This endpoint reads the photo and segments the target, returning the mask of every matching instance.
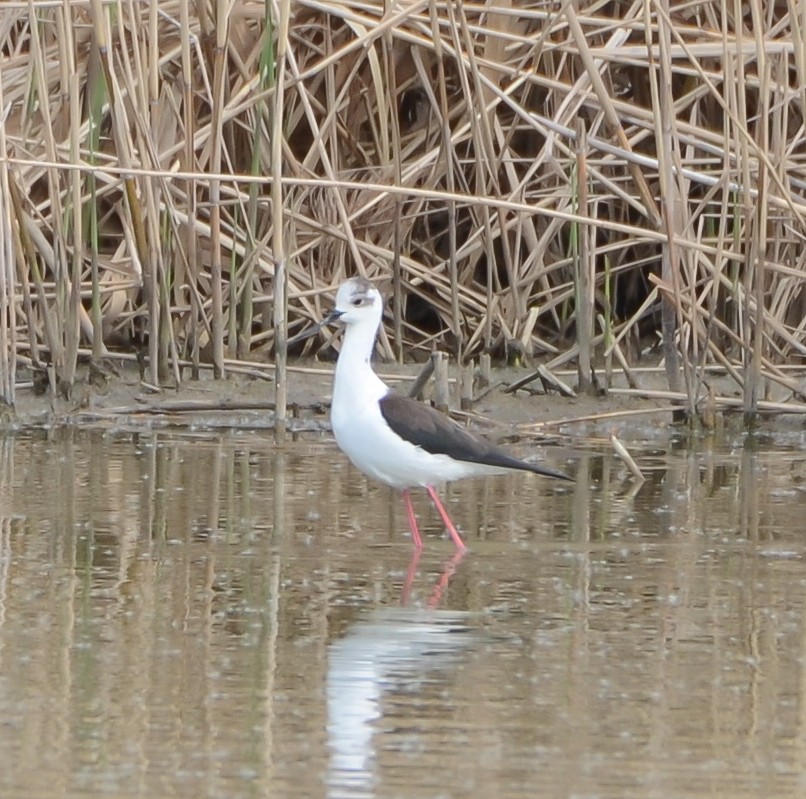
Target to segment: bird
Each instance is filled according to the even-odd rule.
[[[359,470],[375,480],[401,491],[415,550],[421,551],[423,544],[411,498],[411,489],[421,487],[427,491],[458,551],[466,551],[466,546],[438,495],[437,488],[449,482],[466,478],[522,471],[564,480],[574,479],[535,463],[518,459],[487,439],[471,432],[440,411],[424,403],[393,391],[374,371],[371,361],[383,314],[383,298],[378,289],[365,277],[352,277],[341,284],[336,295],[334,308],[311,330],[289,340],[290,344],[313,335],[325,326],[337,324],[344,328],[344,335],[335,370],[330,417],[332,431],[339,447]]]

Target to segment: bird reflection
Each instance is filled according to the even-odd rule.
[[[431,593],[427,606],[432,609],[437,608],[442,600],[444,593],[457,569],[459,564],[466,554],[466,550],[457,550],[449,560],[445,562],[440,576]],[[421,553],[420,549],[415,549],[412,554],[401,594],[401,599],[400,603],[402,607],[409,607],[411,600],[411,592],[416,575]]]
[[[410,607],[412,586],[417,572],[419,552],[415,552],[410,562],[401,597],[401,607],[376,609],[363,620],[352,625],[344,636],[329,645],[327,681],[327,731],[330,754],[328,777],[328,796],[373,797],[377,784],[376,767],[381,719],[390,720],[385,726],[383,748],[394,748],[396,735],[416,735],[423,693],[442,683],[448,684],[463,657],[479,639],[470,613],[437,609],[464,553],[459,551],[445,565],[425,607]]]

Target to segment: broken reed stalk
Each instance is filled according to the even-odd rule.
[[[74,382],[77,365],[77,353],[80,342],[80,325],[79,312],[84,310],[80,298],[85,237],[82,192],[82,174],[77,170],[65,176],[67,185],[65,193],[72,245],[68,281],[69,288],[65,318],[65,368],[63,379],[67,395]],[[66,78],[69,92],[69,149],[71,163],[78,163],[80,159],[80,96],[78,75],[73,56],[74,50],[72,43],[72,26],[59,24],[58,35],[66,40],[64,48],[68,55],[66,67],[68,74]]]
[[[286,431],[287,383],[286,365],[287,361],[288,279],[284,231],[284,211],[285,199],[282,181],[283,173],[283,128],[285,120],[285,90],[286,60],[290,11],[290,0],[281,0],[278,7],[276,76],[272,108],[271,129],[271,156],[272,238],[275,263],[273,286],[274,302],[275,368],[275,441],[279,446],[284,443]]]
[[[13,244],[15,240],[9,179],[9,169],[7,161],[0,161],[0,402],[13,407],[16,401],[17,331],[17,317],[16,313],[14,257]],[[0,153],[6,153],[5,125],[0,122]],[[5,108],[3,88],[0,84],[0,109]]]
[[[262,225],[258,224],[258,199],[261,186],[257,181],[248,185],[248,203],[246,209],[246,230],[247,238],[244,275],[241,282],[243,287],[237,303],[230,303],[230,314],[238,309],[241,315],[237,336],[236,357],[247,358],[251,348],[254,313],[255,266],[257,260]],[[259,52],[258,91],[264,98],[276,83],[275,65],[276,51],[274,44],[274,27],[271,14],[272,4],[266,3],[264,11],[264,29],[262,46]],[[262,173],[261,154],[271,115],[270,107],[266,99],[262,99],[256,107],[250,132],[251,157],[250,174],[256,177]]]
[[[738,321],[743,344],[742,355],[744,364],[743,373],[743,388],[746,414],[758,409],[746,386],[746,381],[751,369],[750,341],[751,331],[751,317],[749,312],[752,292],[752,275],[756,261],[753,251],[752,227],[754,199],[751,193],[751,146],[743,131],[749,130],[747,108],[745,64],[740,58],[736,66],[737,87],[736,98],[738,119],[734,119],[733,130],[739,154],[740,180],[742,205],[741,226],[736,226],[747,256],[744,265],[743,288],[744,302],[737,305],[741,315]],[[745,34],[743,30],[736,30],[737,46],[742,46]],[[740,8],[740,4],[734,0],[734,9]]]
[[[661,255],[661,275],[666,284],[674,287],[675,299],[679,297],[680,277],[680,252],[675,242],[682,234],[682,221],[680,211],[680,189],[675,179],[676,171],[673,161],[675,138],[675,119],[673,113],[673,100],[671,88],[672,72],[670,60],[671,36],[664,19],[659,19],[657,31],[659,46],[659,72],[652,71],[651,84],[656,115],[656,146],[658,151],[662,223],[666,236]],[[678,330],[677,315],[679,303],[673,304],[670,296],[664,294],[661,299],[661,323],[664,360],[669,388],[674,392],[680,389],[680,375],[678,345],[676,339]],[[694,399],[688,391],[687,412],[693,416]],[[668,12],[668,0],[658,0],[658,8]],[[683,350],[682,359],[687,360],[687,353]],[[645,32],[651,38],[651,28]],[[650,41],[649,53],[651,58],[652,49]],[[645,5],[647,16],[649,7]]]
[[[447,354],[436,350],[432,355],[434,380],[433,399],[434,407],[443,412],[448,412],[450,405],[450,395],[448,373],[449,360]]]
[[[402,185],[402,159],[400,129],[400,110],[397,100],[399,93],[394,42],[391,30],[387,30],[382,40],[384,64],[388,80],[388,91],[385,100],[388,110],[390,127],[391,159],[394,172],[393,179],[395,185]],[[404,240],[402,218],[404,206],[402,197],[398,194],[394,198],[394,227],[392,247],[392,289],[393,341],[395,356],[398,362],[402,363],[404,358],[403,343],[403,299],[400,251]],[[384,0],[386,13],[389,13],[389,0]]]
[[[224,360],[224,347],[223,270],[222,261],[221,180],[213,176],[210,181],[211,274],[210,278],[212,319],[211,329],[214,372],[216,379],[225,377]],[[226,57],[231,4],[226,0],[216,0],[214,5],[215,23],[215,50],[213,60],[213,103],[211,123],[212,132],[210,166],[213,173],[220,173],[222,165],[223,131],[223,118],[226,105],[226,84],[228,64]]]
[[[65,333],[68,324],[66,304],[69,291],[69,276],[64,242],[68,241],[63,226],[65,219],[62,197],[60,172],[50,166],[46,171],[49,197],[53,204],[52,226],[54,243],[49,252],[51,262],[50,266],[55,282],[55,299],[52,307],[55,319],[51,324],[53,349],[51,351],[52,367],[49,371],[51,390],[54,395],[60,388],[66,370],[75,366],[66,364],[65,347]],[[29,89],[42,98],[49,96],[46,60],[41,39],[42,29],[38,22],[33,4],[29,4],[27,22],[31,26],[30,53],[34,84]],[[53,120],[48,104],[44,103],[42,109],[42,123],[43,149],[52,165],[56,160],[57,148],[54,136]],[[44,313],[48,313],[43,290],[40,294]]]
[[[187,215],[181,227],[178,251],[175,267],[179,301],[189,309],[185,325],[185,352],[190,354],[192,379],[198,379],[200,375],[200,339],[202,331],[201,322],[202,309],[199,295],[197,237],[194,221],[197,214],[196,181],[192,176],[183,181],[185,203],[187,208]],[[185,134],[182,154],[184,171],[190,175],[196,171],[195,142],[196,123],[194,111],[193,60],[191,49],[191,36],[189,0],[180,0],[179,9],[181,52],[180,68],[182,96],[182,122]]]
[[[768,189],[766,163],[759,161],[757,175],[758,197],[751,220],[751,242],[747,266],[749,275],[747,297],[755,299],[756,312],[753,316],[751,331],[752,337],[749,355],[749,367],[745,372],[744,383],[744,412],[746,424],[752,425],[756,418],[761,390],[761,366],[763,358],[764,340],[764,327],[763,314],[758,312],[764,308],[764,296],[766,280],[767,222],[767,213],[766,200]],[[764,151],[768,147],[769,128],[766,124],[761,126],[761,140],[757,143]],[[764,92],[760,110],[761,118],[767,120],[769,113],[768,94]],[[768,68],[768,61],[763,52],[759,56],[759,74],[766,75]],[[758,6],[753,2],[754,17],[758,16]]]
[[[470,410],[473,404],[474,396],[475,362],[471,359],[468,363],[461,367],[460,398],[460,406],[461,410],[466,411]]]
[[[90,279],[91,283],[92,358],[96,363],[100,361],[104,351],[103,330],[104,323],[100,279],[101,275],[100,266],[100,227],[98,186],[95,171],[89,171],[86,176],[86,182],[88,193],[86,204],[88,215],[87,223],[91,265]],[[87,103],[88,125],[87,137],[88,161],[93,166],[97,165],[97,157],[100,147],[100,136],[103,117],[103,106],[107,95],[102,72],[97,67],[87,79]],[[70,106],[77,105],[77,99]]]
[[[454,194],[456,186],[451,138],[450,111],[447,92],[445,68],[445,56],[443,50],[436,4],[429,1],[429,19],[435,44],[434,54],[436,62],[438,95],[437,99],[441,133],[441,151],[440,156],[444,165],[443,172],[448,194]],[[460,337],[457,258],[456,219],[456,202],[449,198],[446,203],[447,215],[447,257],[450,282],[450,327],[459,342]],[[453,6],[448,6],[448,13],[453,16]],[[461,361],[461,343],[458,357]],[[455,35],[455,25],[453,29]]]
[[[106,85],[111,138],[121,170],[120,179],[125,216],[131,232],[131,256],[140,267],[146,299],[145,325],[148,329],[149,379],[152,384],[158,384],[159,344],[159,316],[161,312],[155,271],[142,202],[142,193],[138,188],[138,182],[131,170],[133,159],[130,131],[131,120],[126,103],[129,94],[126,84],[127,75],[123,76],[123,87],[118,79],[110,50],[110,36],[108,8],[98,0],[92,0],[94,47]],[[120,37],[123,18],[118,14],[116,34]]]
[[[613,432],[609,436],[612,449],[618,455],[628,468],[636,481],[643,483],[646,479],[640,468],[631,455],[624,444],[617,437]]]
[[[591,226],[587,224],[573,226],[578,246],[575,256],[576,291],[575,306],[577,339],[579,344],[578,373],[578,391],[583,394],[592,392],[592,343],[594,312],[595,267],[591,245]],[[579,119],[576,128],[577,139],[576,186],[578,201],[577,213],[582,217],[589,218],[587,154],[587,134],[584,120]]]

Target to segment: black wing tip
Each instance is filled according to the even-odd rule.
[[[522,467],[536,474],[561,480],[569,482],[576,482],[576,478],[573,477],[561,472],[556,471],[528,461],[522,461]]]

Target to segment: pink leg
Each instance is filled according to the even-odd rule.
[[[447,512],[440,500],[436,491],[432,486],[426,486],[427,490],[442,519],[444,524],[450,535],[458,551],[464,551],[466,547],[461,538]]]
[[[402,493],[412,536],[416,551],[422,549],[422,540],[418,528],[416,518],[410,497],[410,493],[408,489],[404,489]]]

